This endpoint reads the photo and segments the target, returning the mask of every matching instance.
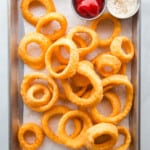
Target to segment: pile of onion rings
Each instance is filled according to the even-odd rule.
[[[18,52],[19,57],[23,60],[23,62],[33,69],[37,70],[46,68],[49,74],[41,73],[34,73],[26,75],[23,79],[21,85],[21,92],[22,99],[25,105],[32,110],[41,113],[43,113],[41,119],[41,127],[32,123],[25,124],[21,126],[18,132],[18,139],[21,147],[25,149],[37,149],[43,142],[44,134],[51,140],[58,144],[62,144],[72,149],[78,149],[85,147],[90,150],[106,150],[110,149],[121,150],[127,150],[131,142],[131,135],[128,129],[122,126],[118,126],[119,123],[124,120],[126,116],[130,113],[133,101],[133,95],[134,91],[133,86],[126,74],[127,65],[132,61],[135,51],[132,41],[127,37],[119,35],[121,31],[121,25],[120,21],[109,14],[108,13],[103,15],[99,18],[91,22],[90,27],[77,25],[67,32],[66,33],[68,24],[64,15],[53,11],[56,11],[53,1],[49,0],[37,0],[46,7],[47,13],[42,17],[36,17],[31,14],[28,9],[33,0],[22,0],[21,5],[22,14],[27,21],[36,26],[36,32],[30,33],[24,36],[19,45]],[[114,26],[114,30],[112,34],[108,39],[102,40],[95,30],[100,22],[107,19],[113,22]],[[34,42],[40,46],[42,52],[39,57],[33,57],[28,54],[28,45]],[[59,29],[50,34],[42,32],[42,28],[53,21],[57,21],[61,25]],[[111,104],[112,110],[111,112],[107,117],[98,110],[98,105],[102,105],[105,98]],[[59,115],[61,115],[56,132],[51,129],[49,121]],[[97,54],[91,61],[87,56],[92,54],[99,47],[107,47],[111,50]],[[35,137],[35,141],[30,145],[25,137],[27,132],[32,132]],[[119,134],[122,134],[125,138],[124,143],[117,148],[115,146],[119,138]],[[124,106],[122,106],[122,100],[116,87],[124,91],[125,99]],[[74,127],[72,133],[68,133],[66,128],[67,124],[71,120]],[[69,108],[65,103],[72,103],[76,108]],[[124,86],[125,88],[119,87]]]
[[[101,102],[101,100],[103,96],[103,92],[101,80],[99,78],[93,70],[89,65],[86,61],[82,61],[78,63],[77,73],[81,73],[79,74],[84,75],[90,80],[91,84],[92,87],[93,85],[92,93],[88,98],[80,97],[75,94],[72,90],[68,81],[64,80],[62,80],[62,85],[64,89],[66,95],[68,99],[69,100],[73,103],[78,104],[76,105],[84,107],[96,105],[100,100]]]

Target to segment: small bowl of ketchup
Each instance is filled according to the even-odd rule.
[[[98,18],[100,16],[101,16],[105,9],[106,2],[105,1],[107,0],[72,0],[72,4],[75,11],[78,16],[83,19],[88,20],[92,20]]]

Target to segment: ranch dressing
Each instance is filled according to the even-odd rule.
[[[108,0],[107,5],[108,10],[115,16],[120,18],[124,18],[132,15],[132,13],[133,15],[137,7],[138,2],[136,1],[138,0]]]

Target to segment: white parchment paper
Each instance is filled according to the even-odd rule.
[[[57,12],[59,12],[63,14],[67,19],[68,23],[68,27],[67,31],[73,27],[77,25],[89,25],[89,22],[81,20],[74,12],[72,7],[71,4],[71,0],[54,0]],[[41,125],[41,117],[42,113],[38,113],[31,110],[27,107],[24,104],[23,123],[34,122],[40,125]],[[56,150],[66,150],[67,148],[61,145],[59,145],[50,140],[49,140],[46,136],[43,144],[39,150],[49,150],[47,149]],[[127,19],[129,20],[122,20],[121,22],[122,26],[122,30],[121,35],[123,35],[129,37],[131,40],[132,38],[132,19]],[[34,27],[28,23],[24,20],[24,25],[25,33],[31,32],[35,31],[35,27]],[[101,33],[101,37],[102,36],[105,37],[110,34],[110,30],[107,27],[104,27],[105,32],[102,33],[101,32],[101,28],[99,31],[99,29],[96,31]],[[24,69],[24,75],[34,72],[36,70],[33,70],[27,66],[25,64]],[[33,10],[35,14],[41,14],[45,11],[42,10],[44,9],[40,7],[38,9],[36,8],[32,8],[32,12]],[[128,120],[128,116],[127,118],[123,120],[120,124],[126,126],[127,128],[129,124]],[[119,95],[121,99],[122,104],[122,106],[125,100],[125,93],[121,92],[120,93],[122,93]],[[52,124],[51,125],[52,129],[57,129],[57,125],[58,121],[54,120]],[[106,105],[106,107],[105,104],[101,107],[101,111],[103,112],[108,109],[111,109]],[[131,69],[129,64],[128,67],[127,73],[129,78],[130,78],[130,71]],[[97,52],[102,50],[104,49],[98,49],[98,50],[89,56],[89,57],[93,57]],[[41,72],[47,73],[47,70],[42,70]],[[107,32],[106,33],[106,28],[107,28]],[[39,72],[40,71],[36,71],[36,72]],[[120,143],[119,141],[118,144]],[[120,141],[122,141],[121,139]]]

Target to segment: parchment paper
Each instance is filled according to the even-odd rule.
[[[89,25],[89,23],[88,21],[84,21],[82,20],[75,14],[71,5],[71,0],[54,0],[57,12],[59,12],[63,14],[67,19],[68,23],[68,27],[67,31],[73,27],[77,25]],[[33,111],[24,105],[23,122],[23,123],[34,122],[40,125],[41,125],[41,114],[43,113],[38,113]],[[59,145],[50,140],[49,140],[46,136],[43,144],[39,150],[49,150],[47,149],[56,150],[66,150],[67,148],[61,145]],[[123,35],[129,37],[131,40],[132,38],[132,19],[127,19],[129,20],[122,20],[121,22],[122,26],[122,30],[121,35]],[[35,27],[34,27],[28,23],[24,20],[24,25],[25,33],[31,32],[35,31]],[[101,31],[102,29],[99,29],[96,31],[101,33],[101,37],[105,37],[109,35],[111,31],[110,30],[107,26],[102,28],[105,30],[105,32],[102,33]],[[24,68],[24,75],[34,72],[39,72],[32,69],[25,65]],[[37,9],[33,7],[32,10],[35,14],[40,15],[44,12],[43,10],[43,6],[42,8],[40,7]],[[58,121],[57,119],[54,119],[51,124],[51,128],[55,130],[57,129],[57,125]],[[118,93],[122,93],[118,96],[120,96],[122,105],[124,104],[125,98],[125,94],[122,90]],[[111,108],[107,105],[106,104],[107,102],[101,106],[101,111],[105,113],[106,109],[107,110]],[[125,126],[127,127],[129,126],[128,117],[127,118],[123,120],[120,124]],[[88,57],[93,57],[97,52],[102,51],[106,51],[106,50],[98,48],[94,53],[93,53]],[[130,64],[128,66],[127,72],[129,79],[131,75],[130,74],[131,71]],[[123,139],[121,137],[117,145],[120,144]],[[41,72],[48,73],[47,70],[42,70]],[[106,33],[106,31],[107,29],[108,33]],[[72,107],[75,107],[71,105],[69,105]]]

